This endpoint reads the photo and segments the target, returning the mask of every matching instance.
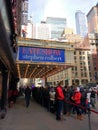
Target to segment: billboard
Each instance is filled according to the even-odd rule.
[[[62,63],[63,62],[64,64],[65,60],[65,50],[64,49],[60,49],[46,48],[32,47],[20,46],[19,49],[19,53],[18,60],[26,61],[35,62],[58,62]]]
[[[33,36],[33,24],[29,22],[28,23],[27,25],[21,25],[21,37],[28,38],[32,38]]]

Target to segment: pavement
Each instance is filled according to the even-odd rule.
[[[63,116],[65,120],[59,121],[56,120],[56,118],[55,114],[49,112],[43,107],[37,103],[33,100],[31,100],[30,105],[27,109],[25,106],[25,102],[24,98],[19,98],[12,108],[8,108],[7,113],[5,117],[5,118],[0,120],[0,130],[74,130],[97,130],[98,128],[98,114],[91,112],[90,119],[89,121],[88,115],[85,115],[84,120],[81,121],[76,119],[76,115],[65,116],[65,115]],[[98,111],[98,103],[98,101],[96,105],[97,107],[95,110]]]

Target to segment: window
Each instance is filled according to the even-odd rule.
[[[86,63],[84,61],[83,63],[84,67]]]
[[[72,67],[72,72],[74,69],[74,67]]]
[[[85,60],[85,56],[83,56],[83,60]]]
[[[96,70],[96,67],[94,67],[94,70]]]
[[[83,52],[83,55],[85,55],[85,52]]]
[[[74,56],[74,60],[76,60],[76,56]]]
[[[81,77],[83,77],[83,73],[81,73]]]
[[[25,12],[29,11],[28,10],[28,3],[25,3],[24,8]]]
[[[81,61],[81,57],[80,55],[80,59]]]
[[[88,61],[88,64],[90,64],[90,61]]]
[[[90,60],[90,57],[88,55],[88,60]]]
[[[91,72],[89,73],[90,77],[92,76]]]
[[[87,73],[84,73],[84,76],[87,77]]]
[[[84,67],[85,72],[86,71],[86,67]]]
[[[79,52],[80,55],[83,53]]]
[[[76,51],[74,51],[74,55],[76,55]]]
[[[77,71],[77,67],[75,67],[76,72]]]
[[[82,65],[82,62],[80,62],[80,65]]]
[[[91,67],[89,65],[89,70],[91,70]]]
[[[95,75],[97,75],[97,72],[95,72]]]

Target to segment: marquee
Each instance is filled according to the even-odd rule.
[[[23,46],[19,46],[19,50],[18,53],[19,51],[18,60],[26,61],[35,62],[56,62],[65,63],[66,59],[65,61],[65,50],[64,49],[60,49],[46,48],[32,47]]]

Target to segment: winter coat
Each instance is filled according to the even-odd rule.
[[[59,100],[64,100],[64,94],[61,86],[57,86],[56,91],[56,99]]]
[[[72,96],[72,100],[77,104],[80,104],[81,102],[81,92],[75,92],[76,93]]]

